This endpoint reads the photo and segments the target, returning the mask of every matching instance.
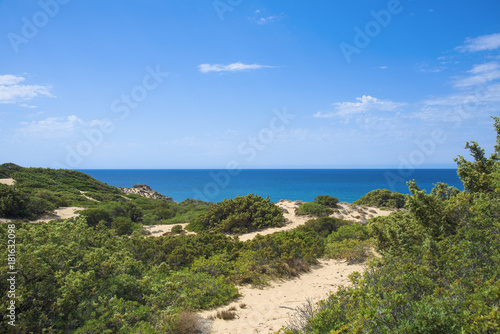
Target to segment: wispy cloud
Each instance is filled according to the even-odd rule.
[[[278,21],[280,18],[280,16],[274,15],[270,16],[257,18],[254,19],[254,22],[260,25],[264,25],[272,23]]]
[[[38,139],[55,139],[68,138],[76,134],[80,130],[91,129],[107,122],[99,120],[93,120],[87,123],[75,115],[71,115],[64,118],[51,117],[38,121],[24,122],[22,123],[23,127],[17,129],[17,135],[27,138]]]
[[[265,68],[273,68],[274,66],[254,64],[244,64],[240,62],[229,64],[228,65],[216,64],[202,64],[198,66],[199,71],[203,73],[216,72],[237,72],[251,70],[255,70]]]
[[[0,85],[14,85],[25,80],[25,78],[12,75],[0,75]]]
[[[285,15],[282,13],[278,15],[270,15],[266,16],[262,15],[262,11],[260,10],[256,10],[254,14],[258,14],[253,17],[248,18],[250,21],[259,25],[265,25],[273,23],[281,20]]]
[[[331,112],[318,112],[312,116],[316,118],[331,118],[336,116],[341,117],[348,117],[355,114],[363,113],[369,111],[392,111],[400,107],[405,105],[405,103],[401,103],[395,102],[388,100],[381,100],[377,98],[366,95],[362,95],[364,96],[356,98],[357,102],[339,102],[333,103],[334,108],[335,106],[335,111]]]
[[[495,33],[493,34],[480,36],[475,38],[467,38],[464,45],[457,47],[456,50],[463,52],[473,52],[490,50],[494,50],[500,48],[500,33]]]
[[[422,103],[427,106],[452,106],[476,104],[492,103],[492,102],[496,103],[500,102],[500,84],[491,84],[485,86],[479,90],[471,90],[461,93],[457,94],[453,94],[441,97],[426,100]]]
[[[59,118],[51,117],[43,120],[21,123],[25,126],[17,130],[17,133],[25,137],[34,138],[47,139],[64,138],[69,136],[74,133],[75,128],[84,124],[82,120],[76,116],[71,115],[66,118]]]
[[[467,72],[471,75],[463,78],[456,79],[454,85],[456,87],[468,87],[480,85],[484,85],[489,82],[493,81],[500,78],[500,62],[488,62],[486,63],[474,65],[472,69]]]
[[[22,102],[30,100],[38,96],[43,96],[54,97],[50,92],[50,87],[46,86],[36,85],[18,85],[26,79],[23,77],[11,75],[0,75],[0,104],[18,104],[21,106],[33,107]]]

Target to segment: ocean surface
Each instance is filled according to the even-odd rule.
[[[456,169],[418,169],[412,170],[386,169],[288,169],[280,170],[276,169],[228,170],[170,170],[109,170],[86,169],[81,171],[105,183],[118,187],[131,187],[136,184],[145,184],[162,194],[171,197],[178,202],[191,198],[207,201],[216,202],[242,195],[253,193],[264,197],[268,196],[274,202],[284,199],[310,201],[319,195],[328,195],[336,197],[343,202],[352,202],[374,189],[387,189],[407,194],[408,190],[406,182],[415,178],[420,188],[430,192],[436,182],[443,182],[463,190],[463,186],[456,173]]]

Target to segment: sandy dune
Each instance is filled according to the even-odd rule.
[[[7,178],[9,179],[0,179],[0,184],[13,185],[15,182],[15,180],[11,178]]]
[[[183,229],[189,224],[187,223],[182,223],[184,224],[179,224],[159,225],[154,225],[144,226],[144,228],[147,232],[151,233],[150,236],[162,236],[164,233],[171,232],[172,228],[177,225],[182,225]],[[185,234],[195,234],[194,232],[186,231],[185,230]]]
[[[239,239],[242,241],[251,240],[257,235],[266,235],[282,231],[291,230],[303,224],[309,220],[316,218],[311,216],[299,216],[295,215],[295,209],[298,208],[301,202],[285,200],[282,200],[275,204],[285,210],[284,215],[288,222],[286,226],[278,228],[270,228],[256,232],[239,235]],[[359,222],[363,222],[373,217],[380,216],[387,216],[396,210],[384,210],[374,207],[358,206],[347,203],[338,203],[338,211],[330,216],[333,217]]]
[[[253,239],[257,235],[267,235],[277,232],[291,230],[304,224],[309,220],[316,218],[312,216],[299,216],[295,215],[295,209],[302,203],[298,201],[282,200],[275,204],[284,210],[284,216],[287,220],[287,224],[283,227],[275,228],[269,228],[259,231],[238,235],[240,241],[245,241]],[[359,206],[343,202],[337,205],[338,212],[333,213],[331,217],[341,218],[341,219],[354,221],[362,223],[373,217],[380,216],[386,216],[395,211],[394,209],[384,210],[375,207]],[[150,236],[161,236],[164,232],[169,232],[174,225],[151,225],[149,226],[145,226],[145,230],[151,232]],[[183,226],[183,229],[187,224],[178,224]]]
[[[302,274],[299,278],[280,282],[272,282],[270,286],[260,289],[248,287],[240,287],[239,291],[242,296],[236,301],[228,306],[213,310],[203,312],[199,314],[202,318],[207,319],[216,314],[218,310],[224,310],[231,306],[235,306],[237,318],[232,320],[223,320],[219,319],[211,320],[212,334],[243,334],[266,333],[276,331],[286,324],[295,313],[296,308],[304,304],[309,299],[315,302],[325,298],[330,291],[335,291],[338,286],[343,286],[351,284],[347,276],[356,271],[361,273],[364,269],[364,265],[351,265],[339,261],[321,259],[319,265],[314,267],[310,272]],[[244,308],[239,307],[244,303]]]

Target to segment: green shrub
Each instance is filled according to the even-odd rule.
[[[322,217],[314,219],[308,220],[305,224],[296,228],[296,230],[309,230],[313,231],[318,234],[318,237],[325,238],[333,232],[338,230],[342,226],[351,224],[351,222],[342,220],[342,219],[330,217]]]
[[[326,195],[321,195],[314,198],[314,201],[322,205],[329,207],[336,207],[337,203],[338,203],[338,199],[335,197],[330,196]]]
[[[352,203],[358,205],[374,206],[379,207],[404,208],[407,196],[396,192],[393,192],[387,189],[378,189],[369,192],[358,200]]]
[[[285,220],[282,212],[275,204],[271,203],[269,198],[264,199],[256,195],[250,194],[243,197],[239,196],[233,199],[227,200],[217,203],[211,205],[206,213],[201,215],[192,223],[186,228],[196,231],[208,230],[218,232],[245,233],[269,227],[278,227],[283,226]]]
[[[369,253],[369,245],[366,241],[362,241],[354,239],[344,239],[346,240],[330,242],[326,244],[325,249],[325,256],[331,258],[335,259],[340,260],[344,259],[350,262],[357,262],[364,261],[368,257]]]
[[[112,221],[111,224],[111,228],[115,229],[117,234],[120,235],[130,234],[132,231],[132,222],[130,218],[124,217],[118,217]]]
[[[340,226],[337,231],[332,232],[327,238],[326,241],[328,243],[339,241],[347,240],[348,239],[362,241],[368,240],[370,236],[368,227],[364,225],[357,223],[352,224]]]
[[[112,220],[111,216],[109,212],[103,209],[97,208],[91,208],[89,209],[83,210],[79,213],[86,219],[88,225],[91,226],[96,226],[102,221],[108,226],[110,225]]]
[[[11,218],[24,218],[33,219],[46,212],[53,211],[57,206],[54,204],[41,197],[35,196],[30,196],[15,189],[14,187],[0,184],[0,217]]]
[[[238,289],[230,282],[222,276],[214,277],[206,273],[200,272],[195,273],[190,271],[186,271],[176,272],[166,279],[161,281],[158,287],[159,291],[147,298],[149,303],[156,309],[163,309],[172,308],[180,310],[188,310],[193,311],[212,308],[226,304],[238,296]]]
[[[321,217],[328,216],[334,212],[334,211],[318,203],[314,202],[308,202],[301,205],[297,208],[295,210],[296,215],[309,215]]]
[[[233,269],[233,265],[230,258],[227,254],[217,254],[206,259],[205,257],[201,257],[194,261],[191,267],[191,271],[197,273],[203,272],[215,277],[220,276],[229,276]]]
[[[178,234],[182,232],[183,231],[183,227],[180,225],[176,225],[172,227],[171,232]]]

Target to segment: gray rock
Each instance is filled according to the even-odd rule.
[[[145,185],[134,185],[133,188],[129,188],[119,187],[119,190],[128,195],[131,194],[135,194],[146,198],[157,199],[162,199],[173,202],[173,200],[171,197],[165,196],[150,188],[149,186]]]

